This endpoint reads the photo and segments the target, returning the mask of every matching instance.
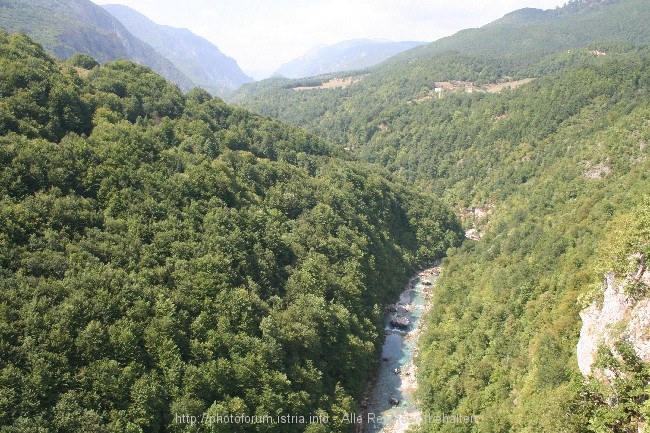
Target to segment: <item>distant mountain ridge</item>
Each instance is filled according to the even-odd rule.
[[[144,15],[126,6],[115,4],[101,6],[121,22],[132,34],[150,45],[159,53],[175,65],[197,85],[207,90],[214,95],[219,95],[229,90],[233,90],[253,80],[242,71],[235,60],[225,55],[212,43],[186,29],[178,28],[157,24]]]
[[[526,8],[514,11],[482,27],[464,30],[426,45],[397,55],[390,59],[392,64],[407,63],[412,60],[435,56],[448,51],[456,51],[464,54],[503,58],[513,57],[528,58],[531,62],[538,56],[574,48],[587,47],[591,44],[605,42],[643,43],[650,38],[650,29],[647,24],[650,13],[647,0],[572,0],[560,8],[545,10]]]
[[[425,88],[435,81],[457,80],[489,82],[502,79],[523,78],[541,75],[559,67],[562,60],[556,58],[558,53],[576,49],[606,52],[610,48],[620,49],[646,43],[650,40],[650,9],[646,0],[571,0],[562,7],[548,10],[525,8],[511,12],[496,20],[481,27],[462,30],[452,35],[396,54],[367,71],[369,80],[390,75],[413,80],[418,90]],[[287,79],[274,78],[260,81],[245,86],[229,98],[255,111],[293,123],[290,113],[295,102],[287,99],[288,107],[279,107],[280,103],[269,96],[271,93],[304,85],[302,81],[291,82],[293,75],[279,73]],[[470,59],[479,63],[470,66],[460,64]],[[310,112],[301,107],[301,117],[308,117]],[[299,78],[318,76],[315,70]],[[326,81],[331,78],[324,71],[321,78]],[[446,68],[445,72],[432,77],[433,71],[441,71]]]
[[[121,58],[135,61],[150,68],[178,86],[183,90],[188,90],[196,85],[171,62],[155,51],[152,47],[131,34],[118,20],[102,8],[88,0],[1,0],[0,5],[0,28],[9,32],[24,32],[42,45],[50,53],[61,59],[65,59],[78,52],[90,55],[101,63],[104,63]]]
[[[332,134],[332,129],[324,130],[323,125],[331,125],[318,117],[322,114],[336,112],[342,117],[358,115],[358,110],[368,106],[368,97],[383,87],[383,101],[393,98],[409,101],[430,97],[435,91],[436,82],[459,80],[479,84],[502,82],[541,76],[557,71],[578,60],[581,55],[629,50],[650,42],[650,9],[646,0],[572,0],[560,8],[545,10],[526,8],[514,11],[482,27],[463,30],[434,42],[402,52],[367,70],[362,81],[334,98],[315,93],[309,95],[292,93],[287,90],[306,85],[303,80],[274,77],[244,86],[228,99],[254,111],[327,136],[340,144],[349,143],[350,137]],[[333,78],[324,74],[309,83],[323,83]],[[360,101],[358,106],[338,112],[340,106],[351,106],[356,97]],[[330,112],[322,109],[324,102],[326,98]],[[339,121],[346,125],[350,123],[348,118]]]
[[[284,64],[278,69],[277,74],[290,78],[300,78],[330,73],[347,71],[368,68],[381,62],[396,54],[424,44],[426,43],[413,41],[399,42],[384,40],[358,39],[341,42],[333,45],[316,47],[301,57]]]

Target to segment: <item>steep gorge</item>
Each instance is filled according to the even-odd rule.
[[[650,194],[648,186],[650,127],[650,52],[646,45],[606,42],[595,38],[591,46],[553,53],[542,59],[494,58],[447,51],[427,58],[419,48],[402,64],[398,58],[365,75],[363,79],[345,88],[290,92],[290,83],[261,83],[241,92],[242,104],[307,128],[346,147],[353,155],[382,165],[422,190],[440,196],[461,215],[469,209],[490,208],[492,214],[477,227],[466,226],[475,239],[449,250],[433,301],[435,306],[422,339],[419,374],[422,409],[434,413],[463,413],[479,415],[481,432],[522,431],[611,431],[618,422],[625,429],[637,421],[637,415],[610,417],[614,409],[586,397],[590,392],[579,371],[576,351],[581,327],[579,298],[599,287],[611,261],[602,243],[630,222],[620,219]],[[420,96],[430,93],[437,82],[459,80],[474,82],[535,76],[534,82],[496,94],[450,92],[414,103]],[[639,2],[581,2],[580,17],[615,3],[618,12],[635,9]],[[464,431],[462,426],[422,426],[421,432]],[[631,387],[641,396],[649,394],[642,380]],[[572,2],[564,17],[566,25],[578,2]]]

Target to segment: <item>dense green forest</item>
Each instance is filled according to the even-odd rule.
[[[0,36],[0,432],[60,432],[259,431],[300,432],[348,431],[351,426],[335,421],[325,424],[193,424],[177,415],[326,416],[333,418],[356,407],[356,400],[375,366],[382,327],[382,306],[393,299],[414,269],[440,258],[449,247],[458,247],[463,234],[456,216],[438,199],[407,188],[383,168],[356,160],[309,133],[228,105],[198,88],[184,94],[148,69],[122,60],[100,66],[82,54],[60,64],[22,34]]]
[[[625,217],[633,219],[632,212],[650,192],[647,142],[650,137],[650,51],[589,60],[574,69],[539,80],[528,87],[491,98],[507,117],[489,121],[488,116],[500,114],[485,108],[477,98],[462,96],[467,115],[477,120],[477,137],[472,148],[450,147],[463,162],[456,165],[457,184],[448,192],[447,199],[494,205],[493,215],[480,228],[485,234],[480,241],[467,243],[445,261],[445,277],[440,280],[428,329],[423,338],[421,361],[423,406],[435,411],[457,411],[482,414],[481,431],[616,431],[614,421],[597,430],[584,419],[599,423],[597,414],[584,414],[585,406],[573,414],[569,408],[584,400],[574,352],[580,327],[578,300],[583,294],[598,290],[604,272],[613,268],[614,253],[611,241]],[[426,171],[452,160],[438,155],[427,160]],[[634,391],[648,396],[647,381]],[[599,403],[607,408],[605,397]]]
[[[184,94],[147,69],[121,60],[101,66],[83,54],[59,64],[23,35],[0,35],[0,285],[0,431],[237,431],[321,432],[350,430],[335,417],[353,409],[375,364],[382,333],[381,307],[393,300],[412,270],[446,255],[419,346],[418,393],[422,413],[476,415],[477,424],[424,424],[419,432],[637,432],[650,418],[650,370],[623,339],[614,353],[603,346],[595,366],[610,371],[611,380],[585,379],[577,369],[576,348],[581,324],[579,310],[602,298],[603,274],[614,270],[623,278],[639,264],[629,257],[650,255],[650,55],[647,5],[642,0],[574,0],[553,11],[521,10],[491,24],[403,54],[375,68],[350,73],[347,87],[295,91],[295,87],[322,84],[338,75],[295,80],[275,78],[244,87],[232,100],[246,109],[234,108],[198,89]],[[330,423],[188,425],[176,415],[329,415]],[[625,289],[635,298],[649,297],[648,287],[637,285]],[[461,242],[463,229],[472,229],[472,239]]]
[[[648,367],[632,355],[623,341],[620,345],[622,357],[603,352],[598,364],[616,372],[617,380],[610,384],[584,380],[577,369],[576,349],[581,323],[578,313],[590,300],[598,299],[604,273],[614,269],[624,274],[620,258],[646,251],[648,224],[650,112],[650,51],[646,26],[626,34],[624,22],[629,16],[632,28],[638,28],[634,10],[643,15],[650,11],[641,1],[619,0],[615,1],[573,1],[561,9],[539,15],[530,10],[518,12],[484,28],[408,52],[374,69],[348,74],[359,81],[339,89],[292,90],[302,82],[274,79],[243,88],[234,98],[235,103],[303,127],[343,147],[361,159],[382,164],[394,174],[442,200],[464,217],[465,228],[474,228],[477,238],[449,251],[434,296],[426,330],[420,342],[419,378],[422,412],[479,416],[477,425],[434,424],[421,426],[420,431],[493,432],[588,432],[633,431],[649,417],[650,388]],[[553,33],[551,39],[564,35],[573,48],[557,47],[543,38],[528,55],[516,52],[516,44],[508,45],[514,35],[535,41],[537,32]],[[534,79],[521,87],[490,91],[490,83],[506,84],[525,77]],[[476,44],[477,50],[444,51],[451,44]],[[501,55],[479,48],[502,43],[507,50]],[[441,82],[455,83],[456,88],[433,93]],[[312,77],[311,81],[328,81],[332,76]]]

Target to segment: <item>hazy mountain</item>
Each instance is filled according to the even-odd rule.
[[[216,95],[222,94],[226,90],[233,90],[248,82],[253,81],[240,68],[235,60],[221,53],[217,47],[205,39],[194,34],[188,30],[157,24],[142,14],[126,6],[114,4],[102,6],[115,17],[134,35],[149,44],[157,51],[174,64],[197,85]]]
[[[115,18],[105,10],[88,0],[1,0],[0,5],[0,29],[10,32],[24,32],[42,45],[48,52],[61,59],[66,59],[76,52],[88,54],[102,63],[120,58],[131,60],[149,67],[184,90],[194,87],[193,83],[177,68],[168,60],[159,54],[149,45],[134,36]]]
[[[396,42],[385,40],[358,39],[341,42],[330,46],[317,46],[301,57],[284,64],[278,69],[277,73],[288,78],[298,78],[318,75],[328,73],[361,69],[373,66],[398,53],[424,44],[424,42]]]

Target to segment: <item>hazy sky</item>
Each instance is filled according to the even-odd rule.
[[[382,38],[397,41],[433,41],[465,28],[479,27],[498,18],[511,11],[525,7],[548,9],[563,5],[567,0],[335,0],[92,0],[98,4],[119,3],[130,7],[144,14],[157,23],[186,28],[212,42],[225,54],[235,59],[243,70],[257,78],[272,73],[281,65],[304,54],[311,48],[320,44],[329,45],[346,40],[360,38]]]

